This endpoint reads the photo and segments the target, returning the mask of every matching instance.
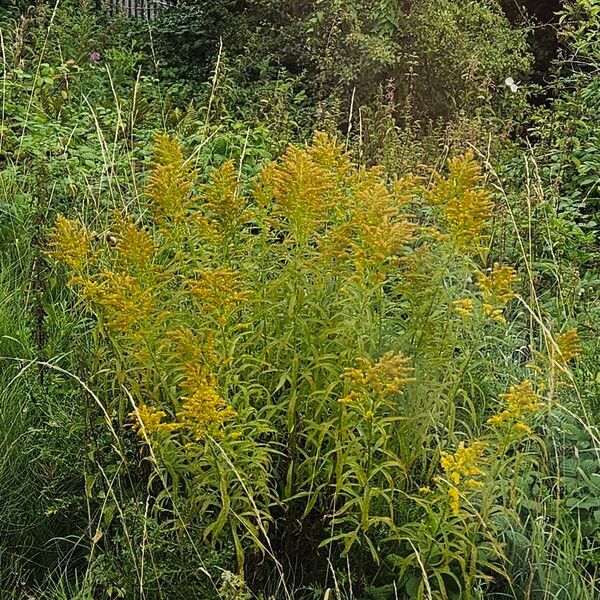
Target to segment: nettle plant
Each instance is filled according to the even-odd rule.
[[[233,539],[241,570],[248,551],[264,551],[273,558],[301,525],[315,533],[313,561],[333,547],[337,556],[362,557],[375,564],[392,555],[397,582],[413,596],[470,597],[505,569],[490,519],[498,505],[498,473],[518,474],[524,461],[519,449],[526,439],[535,446],[534,423],[552,402],[556,380],[579,351],[576,332],[554,337],[542,326],[540,348],[530,369],[515,363],[497,378],[493,346],[506,330],[505,307],[517,297],[518,276],[513,267],[490,264],[490,228],[495,209],[472,154],[451,160],[446,175],[437,174],[429,185],[415,178],[394,179],[378,168],[357,167],[331,137],[318,133],[309,147],[291,146],[281,158],[266,165],[253,181],[241,177],[242,169],[228,161],[210,172],[203,183],[175,140],[158,136],[145,195],[114,216],[106,233],[91,233],[81,221],[60,216],[51,237],[50,257],[68,268],[71,285],[94,316],[102,372],[112,374],[114,402],[105,415],[118,415],[114,434],[132,426],[154,469],[148,486],[155,491],[157,515],[197,519],[209,540]]]

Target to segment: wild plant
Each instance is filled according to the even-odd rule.
[[[539,314],[542,342],[529,366],[506,360],[505,371],[474,377],[492,364],[494,348],[507,326],[504,314],[510,304],[520,301],[517,270],[493,260],[492,227],[495,207],[472,153],[456,159],[429,185],[414,177],[391,178],[381,169],[356,166],[333,138],[318,133],[308,147],[291,146],[280,159],[267,164],[253,181],[241,176],[241,168],[228,161],[201,177],[175,140],[159,135],[144,197],[135,211],[118,211],[105,233],[92,232],[80,221],[58,217],[48,255],[68,269],[71,285],[95,317],[100,370],[110,374],[117,426],[133,428],[153,469],[147,480],[157,516],[182,529],[192,518],[211,542],[234,541],[241,576],[249,554],[267,554],[288,597],[286,562],[298,526],[310,531],[311,561],[326,568],[328,556],[362,558],[372,565],[395,571],[398,584],[415,598],[475,598],[507,573],[507,561],[495,527],[503,513],[513,510],[510,490],[498,488],[498,477],[515,478],[541,453],[534,429],[543,412],[551,410],[558,380],[569,386],[569,364],[581,350],[575,330],[553,335]]]

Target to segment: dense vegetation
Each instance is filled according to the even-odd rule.
[[[0,597],[46,599],[438,599],[593,600],[600,597],[600,306],[599,302],[600,120],[600,0],[571,0],[544,25],[522,7],[496,0],[260,0],[186,0],[149,23],[127,18],[86,0],[13,2],[0,7],[2,62],[0,156]]]

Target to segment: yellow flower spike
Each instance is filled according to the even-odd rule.
[[[152,201],[152,209],[158,221],[163,222],[172,220],[178,221],[184,218],[191,204],[190,194],[196,174],[190,163],[185,161],[182,150],[178,142],[165,135],[156,136],[154,147],[155,163],[149,177],[146,192]]]
[[[241,289],[241,284],[237,275],[233,270],[226,268],[217,268],[213,269],[205,269],[197,272],[197,279],[186,281],[191,293],[201,304],[215,313],[225,316],[241,304],[247,295],[247,292]]]
[[[359,272],[371,267],[381,268],[387,263],[393,266],[402,250],[409,245],[413,238],[415,226],[408,220],[408,216],[401,211],[402,207],[397,197],[389,191],[380,170],[375,168],[361,171],[354,192],[354,204],[350,227],[351,241],[349,251]]]
[[[531,429],[524,421],[529,418],[541,408],[542,404],[540,397],[535,389],[531,380],[524,380],[520,384],[511,386],[509,392],[500,395],[500,398],[505,401],[506,409],[490,418],[487,422],[490,426],[513,427],[517,430],[529,434],[531,433]]]
[[[98,310],[106,325],[110,330],[120,333],[130,333],[138,329],[154,312],[154,299],[150,290],[143,288],[137,279],[126,274],[105,270],[90,278],[81,278],[77,280],[81,288],[81,296]]]
[[[509,266],[504,266],[500,267],[496,262],[488,275],[481,273],[478,278],[478,284],[483,294],[484,300],[489,302],[493,301],[499,304],[506,304],[510,299],[514,298],[516,294],[513,288],[518,279],[515,269]]]
[[[469,318],[473,314],[474,303],[472,299],[468,298],[463,298],[453,302],[453,305],[456,311],[461,317],[465,318]]]
[[[448,479],[451,483],[448,490],[450,506],[453,514],[459,514],[460,510],[460,501],[461,489],[464,496],[468,490],[479,489],[484,486],[474,478],[485,475],[484,471],[478,466],[482,463],[486,445],[482,442],[476,441],[467,446],[462,441],[454,454],[443,453],[441,459],[441,465]]]
[[[71,220],[66,218],[62,215],[58,215],[55,226],[50,235],[50,250],[47,255],[79,273],[83,270],[93,255],[91,244],[94,237],[94,233],[89,233],[85,227],[77,220]]]
[[[577,329],[572,328],[564,332],[557,334],[555,338],[556,345],[558,350],[555,353],[555,359],[560,365],[565,365],[579,356],[582,352],[582,347]]]
[[[481,459],[486,448],[485,443],[476,441],[467,446],[462,441],[454,454],[445,453],[442,455],[441,464],[447,476],[451,477],[458,476],[459,480],[463,477],[474,475],[483,475],[483,473],[477,466],[478,461]]]
[[[408,366],[409,358],[395,352],[391,351],[382,356],[379,361],[372,363],[364,359],[358,359],[363,368],[346,369],[344,376],[355,388],[363,388],[365,392],[371,390],[382,395],[401,393],[403,387],[409,382],[413,380],[412,374],[413,368]]]
[[[525,434],[526,435],[531,435],[532,431],[531,427],[523,423],[517,423],[515,427],[517,430]]]
[[[319,257],[329,263],[328,268],[344,269],[352,272],[356,275],[370,273],[375,282],[383,282],[387,271],[398,264],[413,239],[416,227],[409,219],[409,214],[405,212],[405,206],[409,203],[408,190],[397,182],[390,188],[380,168],[363,168],[348,175],[348,187],[351,192],[338,203],[338,209],[343,208],[341,222],[329,228],[318,240]]]
[[[460,514],[460,494],[457,488],[451,485],[448,492],[450,500],[450,507],[454,515]]]
[[[493,213],[494,205],[488,193],[482,186],[483,178],[480,166],[476,162],[472,152],[468,152],[464,156],[451,159],[448,165],[448,173],[446,177],[436,174],[436,183],[432,190],[427,194],[427,199],[432,205],[441,207],[448,226],[450,235],[460,247],[466,250],[478,248],[484,240],[483,232]]]
[[[217,434],[220,426],[226,421],[237,414],[219,394],[214,376],[205,374],[200,367],[189,369],[186,374],[183,386],[189,395],[183,398],[182,408],[177,412],[178,424],[192,435],[198,441],[209,434]]]
[[[260,172],[256,195],[259,203],[273,205],[274,216],[284,218],[292,234],[304,238],[312,234],[317,227],[326,219],[330,211],[340,203],[341,196],[331,170],[316,162],[309,150],[291,145],[278,163],[271,163]]]
[[[234,165],[233,161],[229,160],[211,172],[208,184],[202,186],[203,194],[207,209],[212,213],[211,218],[217,222],[219,227],[227,233],[237,229],[245,218],[246,203],[239,189],[238,180],[238,173]]]
[[[182,359],[183,371],[187,372],[200,366],[210,372],[212,368],[217,364],[218,359],[217,352],[215,348],[215,336],[214,332],[206,332],[203,339],[186,327],[180,327],[168,333],[168,340],[172,354]]]
[[[155,434],[168,433],[177,429],[178,423],[164,423],[163,420],[166,416],[165,411],[147,405],[143,403],[138,406],[136,410],[131,412],[129,416],[134,420],[132,427],[140,437],[151,436]]]
[[[518,280],[516,270],[509,266],[500,267],[496,262],[494,266],[488,274],[480,273],[477,279],[477,283],[482,293],[483,302],[482,306],[485,314],[491,318],[501,323],[505,322],[503,314],[503,310],[506,305],[516,294],[513,287]]]
[[[351,171],[352,165],[349,157],[341,144],[338,144],[335,138],[324,132],[316,132],[308,149],[309,154],[316,164],[332,172],[339,183]]]
[[[113,225],[116,241],[116,251],[119,257],[138,269],[142,269],[148,266],[156,250],[154,240],[148,231],[138,226],[129,215],[122,215],[117,213],[114,220]]]

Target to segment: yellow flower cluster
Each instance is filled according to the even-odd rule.
[[[166,416],[165,411],[147,405],[142,402],[129,416],[134,420],[133,427],[140,437],[151,436],[157,434],[162,434],[171,432],[175,430],[180,426],[176,423],[167,423],[163,422]]]
[[[386,396],[401,393],[406,384],[413,380],[412,374],[413,368],[408,366],[409,358],[390,350],[380,360],[374,363],[365,359],[360,359],[361,368],[347,369],[344,374],[344,378],[349,382],[352,389],[349,394],[338,400],[342,404],[351,404],[355,403],[362,404],[374,394],[381,396]]]
[[[552,336],[548,331],[547,336],[548,353],[542,353],[533,348],[532,351],[533,360],[526,366],[538,375],[556,378],[556,383],[561,386],[567,384],[564,376],[568,374],[567,365],[581,355],[583,350],[577,329],[572,328]]]
[[[474,308],[474,303],[472,299],[468,298],[463,298],[453,302],[454,307],[457,313],[462,317],[467,318],[471,316]]]
[[[475,160],[471,151],[463,156],[454,158],[449,161],[447,177],[436,174],[436,184],[427,196],[429,202],[433,205],[442,207],[444,217],[449,227],[449,234],[462,250],[477,249],[484,240],[483,233],[486,226],[493,213],[494,205],[488,193],[482,186],[483,177],[479,166]]]
[[[509,426],[528,434],[531,433],[531,429],[524,421],[537,412],[542,405],[539,395],[534,388],[533,383],[529,380],[525,380],[519,384],[511,386],[509,392],[499,396],[505,401],[506,409],[487,420],[489,425],[496,426]]]
[[[348,155],[344,150],[342,146],[336,142],[335,138],[323,132],[316,132],[308,149],[308,152],[315,163],[325,169],[329,170],[333,179],[338,183],[342,183],[347,175],[352,171],[352,164]]]
[[[181,407],[176,414],[176,420],[172,422],[165,422],[166,411],[142,403],[129,415],[134,421],[133,427],[141,437],[159,434],[166,434],[177,431],[191,436],[194,441],[199,441],[207,435],[219,435],[219,428],[227,420],[233,417],[236,413],[219,394],[214,376],[205,374],[205,369],[200,366],[192,366],[188,364],[182,386],[187,395],[183,397]]]
[[[360,179],[354,190],[354,207],[351,223],[353,241],[351,248],[355,263],[359,271],[366,265],[381,265],[398,255],[403,248],[407,247],[413,239],[415,227],[400,210],[403,203],[399,202],[399,197],[389,191],[383,180],[381,171],[372,169],[360,174]]]
[[[321,257],[337,262],[341,265],[354,264],[355,270],[359,273],[371,268],[381,271],[387,266],[392,266],[397,263],[399,253],[412,242],[415,226],[401,210],[406,203],[406,189],[399,181],[391,192],[388,188],[380,168],[362,169],[352,178],[353,190],[353,197],[349,204],[349,219],[333,229],[328,235],[320,240]]]
[[[208,373],[217,363],[218,359],[215,347],[215,336],[214,332],[204,332],[204,340],[201,340],[197,334],[187,327],[183,326],[169,332],[170,352],[173,356],[177,356],[182,363],[184,373],[189,372],[193,369],[201,365],[204,370]]]
[[[501,267],[496,263],[489,274],[480,273],[478,277],[478,286],[482,292],[484,313],[494,319],[500,322],[505,322],[503,314],[503,310],[508,301],[516,296],[513,286],[518,280],[517,273],[512,267],[506,266]]]
[[[239,227],[245,218],[245,202],[238,185],[238,174],[231,159],[212,171],[208,183],[202,187],[206,207],[209,211],[212,219],[216,221],[222,232],[227,235]]]
[[[290,146],[280,161],[271,163],[260,172],[259,185],[254,193],[257,201],[265,205],[273,203],[274,209],[273,213],[275,217],[283,217],[292,234],[300,239],[305,239],[315,231],[328,215],[331,210],[339,207],[342,199],[331,164],[342,164],[343,158],[335,145],[328,146],[322,144],[315,149],[305,149],[294,146]]]
[[[459,514],[460,510],[460,497],[465,494],[470,490],[481,488],[483,484],[475,478],[485,475],[479,466],[481,464],[486,447],[484,442],[476,441],[467,446],[462,442],[454,454],[443,453],[441,459],[441,465],[451,485],[450,486],[448,492],[450,500],[450,506],[454,515]]]
[[[90,278],[80,278],[74,281],[81,286],[82,295],[98,312],[106,326],[115,333],[139,333],[143,324],[154,312],[154,300],[151,290],[142,287],[137,279],[126,274],[105,270]]]
[[[582,348],[578,332],[574,327],[564,332],[556,335],[555,339],[557,350],[554,357],[556,361],[563,366],[578,357],[582,353]]]
[[[82,272],[92,256],[92,242],[94,234],[89,233],[86,229],[79,221],[66,219],[63,215],[58,215],[55,226],[50,235],[50,247],[49,256],[67,266],[77,273]]]
[[[191,190],[196,174],[189,162],[184,160],[182,149],[176,141],[162,134],[156,137],[154,146],[155,162],[148,181],[146,192],[152,201],[152,211],[159,222],[170,221],[179,221],[184,218],[191,204]]]
[[[113,221],[113,225],[116,241],[116,249],[118,256],[137,269],[143,269],[149,264],[156,250],[154,239],[148,231],[138,226],[129,215],[124,215],[117,213]]]
[[[227,420],[233,417],[236,413],[219,394],[214,376],[204,374],[202,367],[188,369],[183,385],[184,389],[189,395],[183,398],[182,408],[177,412],[178,424],[190,434],[197,441],[209,434],[217,435],[219,427]]]
[[[233,270],[226,268],[216,268],[214,269],[205,269],[197,272],[197,279],[187,281],[191,294],[207,309],[216,315],[223,325],[231,314],[247,296],[247,291],[243,290],[237,274]]]

